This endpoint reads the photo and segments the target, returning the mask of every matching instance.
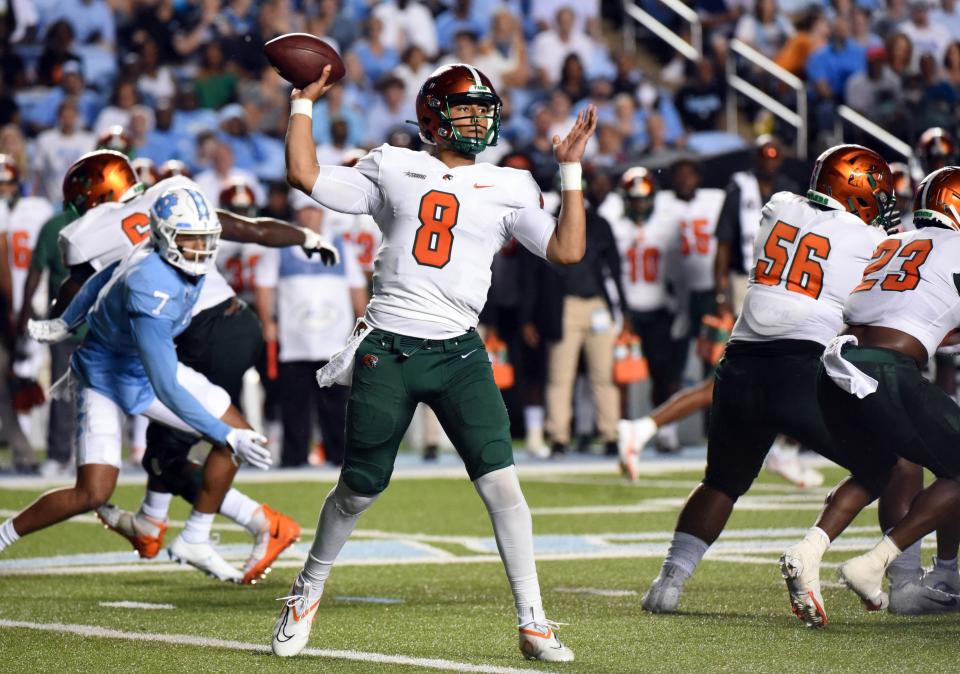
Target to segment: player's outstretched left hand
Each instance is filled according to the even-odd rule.
[[[66,322],[59,318],[47,320],[28,320],[27,329],[29,336],[39,342],[44,343],[57,343],[62,341],[69,337],[70,332]]]
[[[578,114],[576,121],[569,133],[561,140],[559,135],[555,135],[552,139],[555,157],[558,163],[576,163],[581,161],[586,145],[596,128],[597,122],[597,108],[592,104]]]
[[[325,266],[333,266],[339,263],[339,253],[336,247],[319,234],[307,228],[301,228],[304,233],[305,239],[301,247],[306,254],[310,257],[315,253],[319,253],[321,260]]]
[[[258,469],[266,470],[272,465],[272,457],[270,451],[266,446],[267,438],[253,430],[235,428],[227,434],[227,443],[236,455]]]

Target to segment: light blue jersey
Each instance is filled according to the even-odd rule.
[[[124,260],[107,267],[88,279],[61,317],[73,328],[86,319],[89,329],[87,336],[72,358],[71,366],[84,384],[112,400],[128,414],[140,414],[157,398],[185,422],[203,435],[220,444],[224,443],[230,427],[210,414],[177,380],[177,355],[173,339],[190,324],[192,309],[203,286],[204,277],[191,278],[171,266],[149,244],[136,250]]]

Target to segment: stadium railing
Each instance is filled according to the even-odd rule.
[[[855,126],[865,133],[871,136],[903,156],[909,164],[914,161],[914,152],[910,145],[897,137],[862,114],[845,105],[840,105],[837,109],[837,118],[835,124],[835,131],[838,138],[844,138],[843,123],[845,121]]]
[[[624,44],[627,50],[634,51],[636,43],[636,21],[669,45],[684,57],[692,61],[699,61],[703,54],[703,33],[701,21],[696,11],[679,0],[659,0],[659,2],[689,25],[690,37],[689,41],[640,6],[631,0],[623,0],[624,13],[635,21],[624,21],[623,28]]]

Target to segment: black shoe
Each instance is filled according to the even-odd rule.
[[[40,465],[35,463],[33,464],[15,464],[13,468],[15,473],[18,475],[31,476],[40,475]]]
[[[619,449],[617,441],[607,441],[604,445],[604,456],[619,456]]]
[[[561,458],[568,453],[569,453],[570,449],[569,445],[565,443],[553,442],[550,447],[550,458]]]
[[[577,441],[577,452],[583,454],[587,454],[591,453],[592,447],[592,442],[590,436],[580,436]]]
[[[423,457],[423,461],[437,461],[439,456],[439,449],[437,445],[429,445],[424,448]]]
[[[656,439],[654,448],[656,452],[660,454],[678,454],[681,450],[681,445],[673,445],[665,443],[658,439]]]

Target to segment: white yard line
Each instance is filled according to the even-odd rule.
[[[92,625],[28,622],[30,621],[0,620],[0,628],[16,628],[76,635],[83,637],[117,639],[138,642],[150,642],[270,654],[270,649],[268,645],[188,635],[124,631]],[[466,663],[437,658],[414,657],[348,650],[305,648],[300,655],[330,659],[382,664],[399,665],[447,671],[470,672],[497,674],[529,674],[529,669]]]
[[[166,603],[153,603],[130,601],[101,601],[98,605],[108,608],[121,608],[141,610],[171,610],[176,608],[175,605]]]
[[[567,588],[554,588],[554,592],[574,594],[583,594],[608,597],[619,597],[636,596],[638,593],[632,590],[617,590],[597,588],[589,588],[583,587]]]

